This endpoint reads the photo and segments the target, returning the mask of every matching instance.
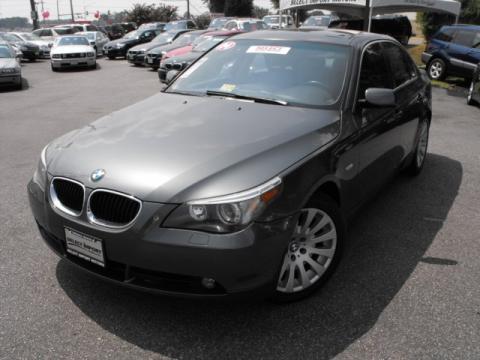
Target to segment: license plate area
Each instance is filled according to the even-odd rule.
[[[100,266],[105,267],[104,249],[103,242],[101,239],[88,235],[79,232],[75,230],[69,228],[65,228],[66,250],[68,253]]]

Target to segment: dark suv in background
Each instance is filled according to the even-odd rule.
[[[472,25],[454,25],[450,26],[443,26],[432,38],[428,44],[426,50],[422,55],[422,61],[427,65],[427,72],[431,79],[441,80],[450,75],[458,76],[471,79],[478,63],[480,63],[480,26]]]
[[[408,45],[409,40],[413,33],[412,30],[412,26],[407,16],[399,15],[382,15],[380,16],[375,16],[371,22],[371,32],[375,33],[388,35],[394,38],[404,45]],[[361,19],[343,19],[341,20],[334,20],[330,22],[329,28],[338,28],[362,31],[364,26],[364,21]]]

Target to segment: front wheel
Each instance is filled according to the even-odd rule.
[[[470,105],[476,105],[476,101],[473,99],[474,87],[474,81],[472,80],[468,93],[467,98],[467,104]]]
[[[283,259],[276,287],[272,300],[280,302],[289,302],[299,300],[308,296],[322,286],[333,272],[340,258],[345,234],[345,226],[338,205],[329,196],[323,195],[321,197],[309,202],[305,208],[301,210],[294,232]]]
[[[439,58],[435,58],[429,63],[427,68],[427,72],[430,78],[434,80],[443,80],[446,76],[446,66],[445,62],[441,59]]]
[[[407,168],[407,171],[410,175],[415,176],[420,174],[423,168],[427,154],[429,137],[429,124],[427,120],[422,120],[420,125],[419,134],[419,139],[416,147],[410,164]]]
[[[113,56],[108,56],[109,61],[110,60],[114,60],[116,58]]]

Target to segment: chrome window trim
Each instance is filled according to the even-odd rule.
[[[57,209],[71,216],[76,217],[80,217],[83,211],[85,201],[85,197],[86,189],[84,185],[81,182],[65,177],[56,176],[51,179],[49,190],[49,197],[50,203],[53,209]],[[76,184],[81,186],[83,191],[82,204],[82,209],[78,212],[75,211],[63,205],[59,199],[56,193],[53,183],[56,179],[60,180],[69,181]]]
[[[86,215],[89,223],[111,229],[125,229],[131,226],[137,219],[142,211],[143,205],[142,201],[131,195],[112,190],[100,188],[92,191],[89,195],[87,202],[87,206]],[[97,219],[92,212],[90,207],[91,197],[98,192],[104,192],[113,194],[127,198],[135,201],[139,204],[139,208],[137,213],[133,219],[129,223],[120,225],[116,223],[106,221]]]
[[[377,43],[390,43],[400,47],[400,49],[408,54],[404,48],[396,42],[391,40],[385,39],[375,40],[370,42],[364,46],[361,52],[361,55],[358,70],[355,89],[355,95],[353,105],[353,112],[355,112],[357,108],[359,99],[359,90],[361,73],[364,57],[365,51],[371,46]],[[418,80],[419,74],[418,69],[415,69],[416,75],[402,84],[392,89],[395,92],[408,85]],[[394,80],[392,76],[392,82]]]

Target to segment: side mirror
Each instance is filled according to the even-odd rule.
[[[179,71],[177,70],[169,70],[166,75],[166,80],[164,81],[168,84],[178,75]]]
[[[392,89],[380,88],[370,88],[366,90],[365,97],[366,106],[370,105],[376,107],[395,107],[396,103],[394,91]]]

